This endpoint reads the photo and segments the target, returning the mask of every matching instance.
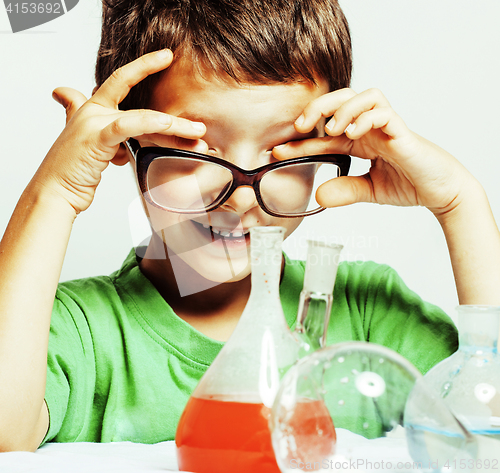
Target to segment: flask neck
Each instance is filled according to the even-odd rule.
[[[301,356],[308,354],[326,345],[326,336],[333,300],[333,292],[342,245],[325,243],[318,240],[308,240],[308,248],[303,290],[301,291],[295,333],[301,344]]]
[[[251,277],[251,298],[256,296],[265,298],[270,297],[279,298],[279,286],[282,264],[282,259],[281,244],[283,236],[279,234],[267,233],[252,233],[251,260],[251,266],[252,270]]]
[[[304,352],[312,352],[326,345],[326,333],[329,321],[333,299],[332,294],[328,294],[308,291],[304,289],[300,295],[298,315],[295,331],[302,343]]]
[[[468,351],[497,351],[499,331],[500,327],[500,307],[486,306],[467,306],[459,306],[458,311],[459,343],[460,349]]]

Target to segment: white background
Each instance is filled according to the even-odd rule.
[[[352,86],[357,91],[372,87],[380,88],[410,128],[454,154],[479,180],[485,187],[498,222],[500,218],[500,154],[497,147],[500,101],[500,2],[496,0],[421,0],[412,2],[400,0],[342,0],[341,4],[350,23],[354,52],[354,76]],[[26,32],[12,34],[5,9],[0,4],[0,234],[4,231],[16,203],[25,186],[64,125],[64,109],[51,99],[51,90],[60,85],[74,87],[89,96],[94,85],[93,72],[100,31],[100,3],[96,0],[80,0],[79,4],[64,16]],[[304,238],[308,236],[327,237],[345,244],[343,259],[373,260],[391,265],[400,273],[407,284],[424,298],[439,305],[452,316],[457,302],[452,271],[443,235],[437,222],[427,209],[383,207],[371,204],[357,204],[346,208],[330,210],[304,220],[298,232],[287,241],[286,246],[290,256],[305,256]],[[118,268],[132,244],[128,220],[128,207],[137,195],[131,169],[111,166],[105,173],[92,207],[77,218],[63,269],[62,280],[109,273]],[[356,173],[365,172],[363,163],[353,166]]]

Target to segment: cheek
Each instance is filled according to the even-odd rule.
[[[183,214],[177,214],[165,211],[146,203],[146,211],[149,218],[150,224],[152,228],[157,234],[162,232],[167,234],[171,233],[175,233],[175,228],[184,221],[190,220]]]
[[[289,237],[298,227],[301,223],[303,221],[304,217],[299,217],[301,218],[277,218],[272,224],[272,225],[281,226],[285,228],[286,229],[285,238],[285,239]]]

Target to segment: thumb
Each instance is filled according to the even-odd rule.
[[[333,207],[338,207],[348,205],[359,202],[374,202],[372,182],[369,173],[361,176],[338,177],[322,184],[317,190],[316,197],[319,204],[326,208]]]
[[[52,97],[66,109],[66,123],[68,123],[76,112],[87,100],[87,99],[83,94],[76,90],[71,88],[65,87],[57,87],[52,93]]]

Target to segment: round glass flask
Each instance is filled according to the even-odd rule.
[[[498,352],[498,341],[500,325],[500,307],[492,306],[483,306],[463,305],[458,307],[459,349],[455,353],[432,368],[424,377],[426,383],[440,395],[459,420],[471,433],[495,438],[500,440],[500,356]]]
[[[429,370],[423,378],[417,382],[407,402],[405,420],[409,449],[413,459],[418,462],[430,463],[434,465],[433,471],[441,473],[466,472],[476,471],[474,467],[489,469],[498,457],[500,448],[500,361],[497,346],[500,324],[500,307],[464,305],[458,307],[459,349],[452,355]]]
[[[258,471],[262,473],[279,473],[272,446],[268,423],[271,407],[283,375],[297,359],[299,345],[287,325],[279,297],[279,286],[282,263],[282,245],[285,229],[281,227],[255,227],[250,230],[251,238],[251,291],[249,299],[235,330],[203,377],[190,398],[180,419],[176,435],[177,456],[180,469],[185,471],[226,473],[237,471],[241,473]]]
[[[337,462],[342,462],[353,457],[352,446],[345,432],[350,431],[363,444],[368,439],[379,440],[402,423],[406,399],[420,373],[414,366],[400,355],[385,347],[365,342],[345,342],[326,347],[303,358],[289,370],[282,382],[273,406],[270,425],[276,457],[282,473],[291,473],[300,465],[305,465],[304,470],[324,471]],[[332,437],[320,422],[306,424],[299,418],[304,400],[324,406],[322,414],[335,426],[337,437]],[[368,459],[366,452],[361,458]]]

